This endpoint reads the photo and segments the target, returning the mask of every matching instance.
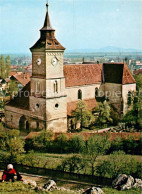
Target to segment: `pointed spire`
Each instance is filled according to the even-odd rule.
[[[43,28],[40,30],[54,30],[51,25],[49,15],[48,9],[49,5],[47,1],[46,8],[47,6],[47,11],[45,20]]]

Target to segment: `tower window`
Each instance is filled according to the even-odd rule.
[[[58,93],[58,84],[57,79],[54,83],[54,93]]]
[[[95,88],[95,98],[98,97],[98,88]]]
[[[53,44],[48,42],[46,43],[50,46]]]
[[[55,105],[56,110],[59,106],[59,104],[57,102]]]
[[[59,46],[58,45],[60,44],[56,42],[55,41],[55,45]]]
[[[36,106],[36,109],[39,109],[39,104],[36,104],[35,108]]]
[[[36,91],[39,92],[40,92],[40,82],[37,82],[37,84]]]
[[[82,91],[80,90],[78,90],[78,99],[82,100]]]

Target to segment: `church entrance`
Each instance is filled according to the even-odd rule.
[[[25,130],[25,125],[26,117],[24,116],[22,116],[19,121],[19,130]]]
[[[29,123],[30,122],[26,121],[26,131],[29,132]]]

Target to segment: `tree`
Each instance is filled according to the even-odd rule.
[[[52,131],[48,131],[44,130],[40,132],[39,135],[33,138],[33,146],[39,149],[44,149],[45,150],[50,147],[51,141],[52,141],[53,133]]]
[[[6,67],[5,60],[3,55],[1,55],[0,63],[1,71],[1,76],[4,80],[6,77]]]
[[[61,134],[57,136],[54,142],[55,149],[56,151],[61,153],[66,152],[66,151],[68,148],[68,136],[64,134]]]
[[[76,108],[75,111],[72,112],[72,116],[75,117],[75,121],[77,125],[78,120],[79,121],[81,125],[81,129],[84,127],[88,127],[92,122],[94,119],[94,118],[91,111],[88,110],[84,102],[85,101],[80,100],[78,103]]]
[[[137,91],[140,91],[142,88],[142,74],[139,74],[135,76],[136,83],[137,89]]]
[[[87,145],[83,148],[81,153],[83,156],[84,159],[85,157],[88,162],[88,165],[91,166],[91,173],[93,177],[95,171],[95,167],[94,165],[96,160],[98,156],[103,155],[107,152],[111,145],[111,143],[109,139],[109,136],[107,135],[104,136],[100,135],[96,135],[94,136],[90,136],[87,142]]]
[[[106,100],[102,103],[98,103],[97,107],[93,109],[100,114],[98,116],[98,117],[96,121],[96,124],[97,122],[100,126],[101,127],[103,125],[108,124],[113,122],[113,119],[111,117],[111,108]]]
[[[79,153],[81,150],[85,145],[85,141],[84,136],[80,135],[73,135],[70,139],[70,148],[71,152],[75,153]]]
[[[102,161],[99,161],[97,166],[96,167],[96,171],[99,176],[111,178],[115,178],[120,174],[126,174],[134,176],[139,176],[140,174],[141,163],[139,162],[131,156],[130,155],[126,155],[123,151],[116,151],[111,154],[110,154],[108,158]]]
[[[11,63],[10,56],[7,56],[6,59],[6,77],[8,78],[10,76],[11,68]]]
[[[24,140],[21,139],[19,135],[20,135],[20,134],[19,130],[10,130],[7,135],[7,138],[2,142],[3,146],[2,146],[4,150],[8,151],[10,154],[11,161],[15,161],[18,157],[20,154],[25,152],[24,149],[24,144],[25,144]]]
[[[57,167],[57,169],[64,171],[66,171],[72,173],[78,173],[84,169],[86,165],[83,159],[80,155],[75,155],[73,156],[63,160],[62,164]]]
[[[127,112],[123,119],[123,120],[126,124],[126,125],[130,126],[134,126],[139,129],[141,129],[142,127],[142,97],[140,92],[138,92],[140,91],[136,92],[133,100],[133,106],[131,110]]]
[[[9,88],[9,93],[11,98],[18,93],[18,86],[16,82],[14,81],[10,81]]]

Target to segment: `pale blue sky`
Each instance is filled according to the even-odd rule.
[[[142,0],[49,0],[49,7],[50,17],[52,25],[56,30],[56,36],[63,46],[69,50],[76,49],[93,49],[100,48],[108,46],[114,46],[118,47],[127,48],[142,49]],[[46,0],[0,0],[0,53],[18,53],[29,52],[29,48],[38,40],[39,36],[39,29],[43,26],[46,10],[45,3],[46,5]]]

